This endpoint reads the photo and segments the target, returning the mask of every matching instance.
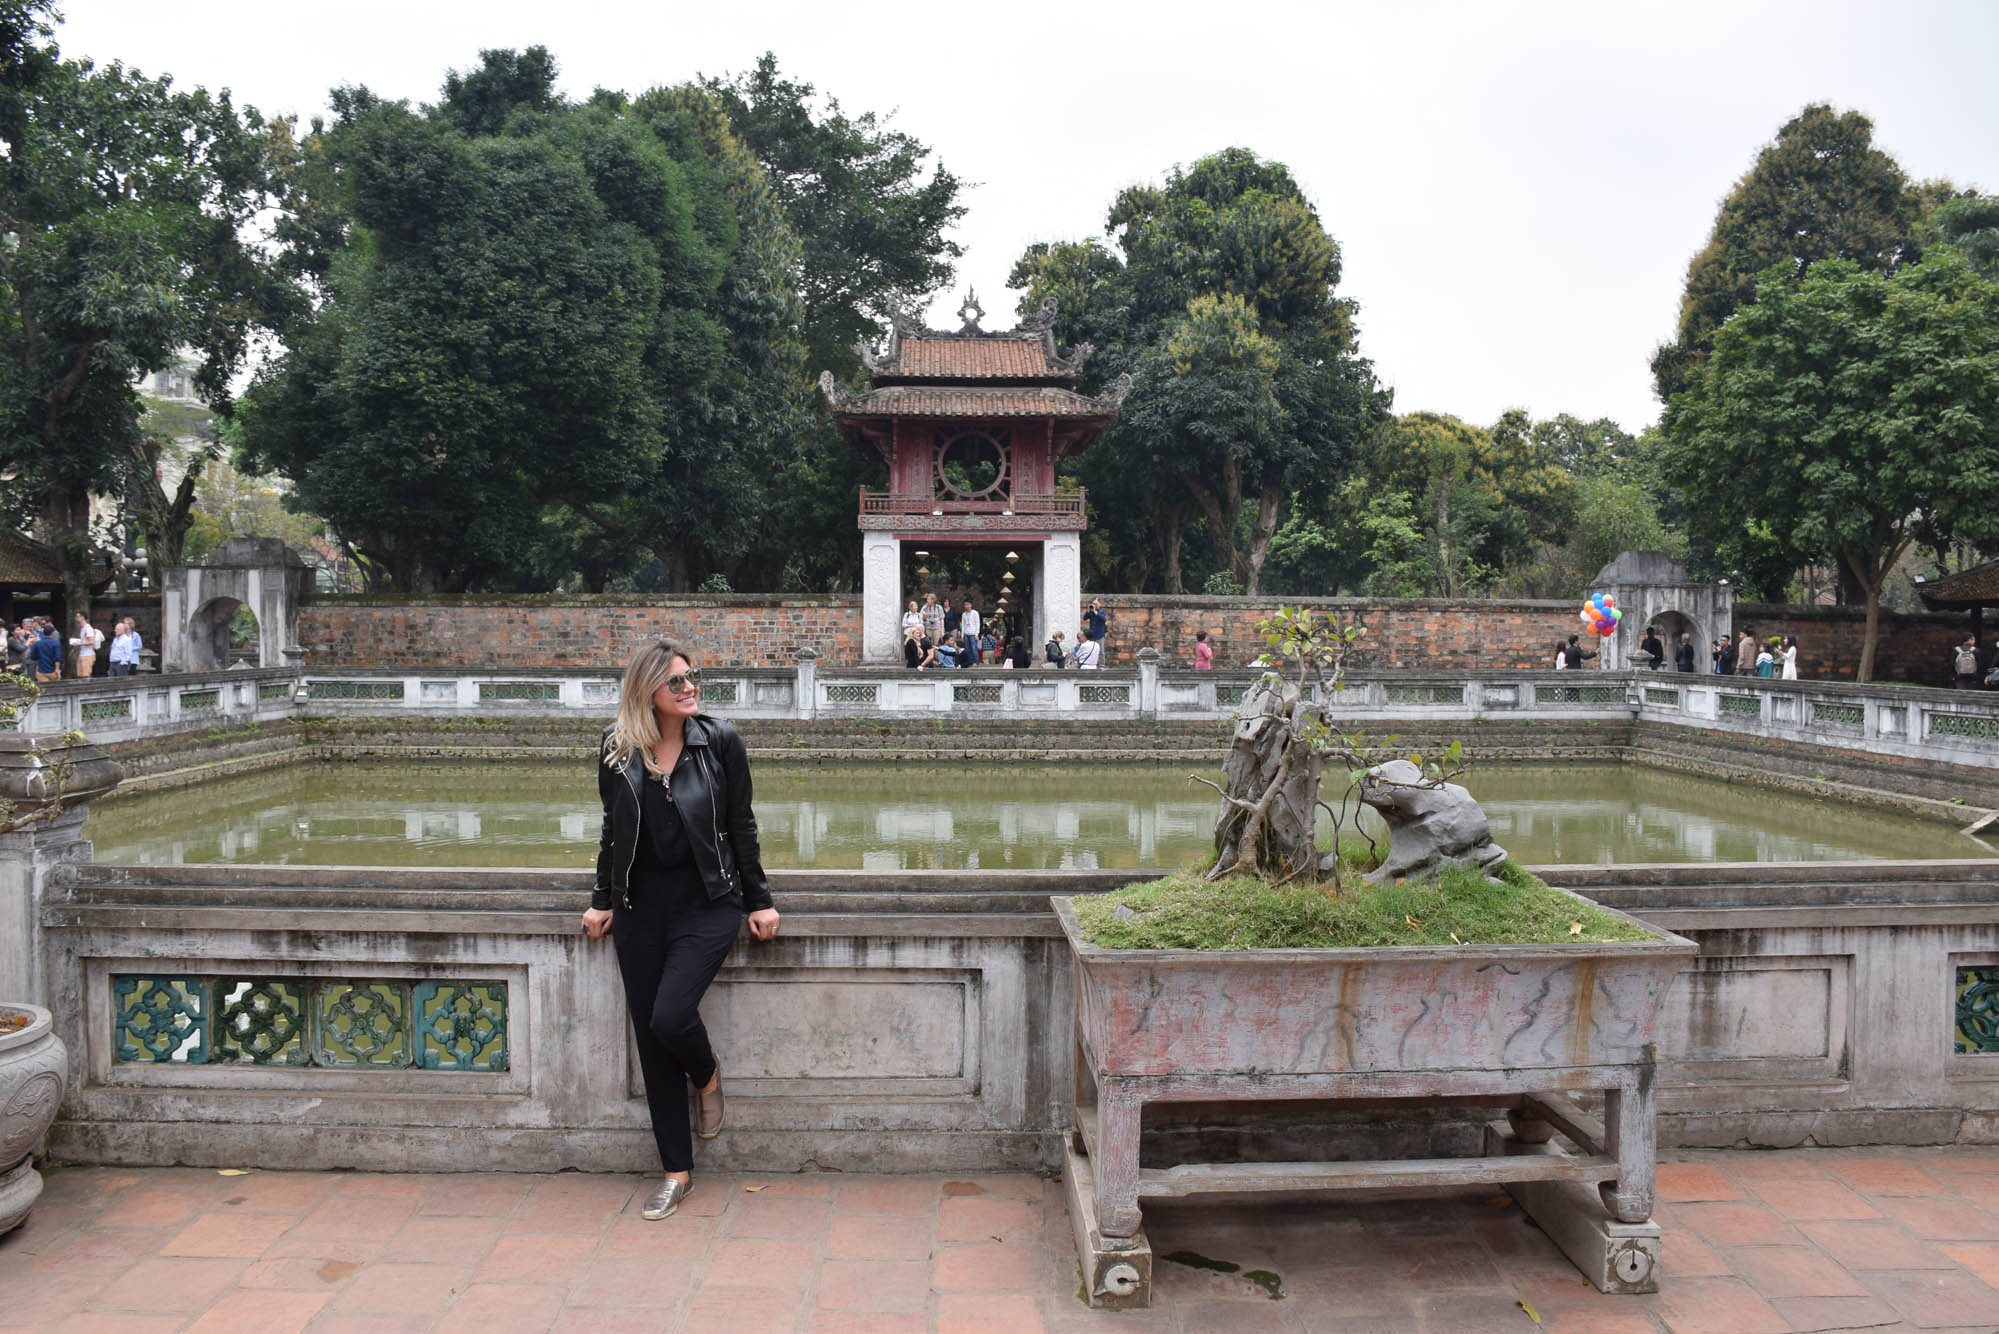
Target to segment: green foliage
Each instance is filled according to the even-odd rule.
[[[1910,545],[1999,539],[1999,514],[1990,503],[1999,477],[1999,285],[1980,276],[1963,256],[1944,246],[1916,266],[1887,275],[1844,260],[1819,264],[1801,285],[1784,265],[1771,268],[1748,305],[1717,334],[1712,355],[1688,391],[1673,402],[1675,429],[1665,462],[1704,523],[1759,526],[1795,565],[1831,551],[1867,595],[1868,623],[1857,680],[1870,680],[1882,585]]]
[[[1113,949],[1194,949],[1205,950],[1587,943],[1646,940],[1653,934],[1606,911],[1546,885],[1509,861],[1499,869],[1499,884],[1470,868],[1454,867],[1431,879],[1378,886],[1361,884],[1334,898],[1311,886],[1283,887],[1244,877],[1211,881],[1190,873],[1072,900],[1083,936],[1093,944]],[[1138,915],[1120,919],[1120,906]]]
[[[1211,596],[1239,596],[1243,590],[1232,573],[1226,570],[1217,570],[1205,580],[1202,590],[1204,594]]]
[[[1921,205],[1898,164],[1872,143],[1873,122],[1857,111],[1838,112],[1826,104],[1811,104],[1784,125],[1723,202],[1707,244],[1690,262],[1675,340],[1657,350],[1652,365],[1660,398],[1665,402],[1690,385],[1717,332],[1737,309],[1756,298],[1761,276],[1776,265],[1795,283],[1821,261],[1845,258],[1870,271],[1888,271],[1919,254],[1914,240]]]
[[[97,554],[89,516],[90,495],[119,493],[134,470],[143,412],[133,381],[188,348],[199,358],[195,388],[211,407],[226,408],[229,384],[256,329],[279,329],[302,308],[301,293],[268,261],[254,231],[258,216],[283,201],[286,186],[274,166],[274,150],[288,140],[287,128],[198,88],[187,89],[124,67],[63,59],[53,40],[54,11],[33,0],[0,11],[0,48],[9,56],[0,83],[0,129],[8,148],[0,166],[0,357],[0,474],[14,477],[11,509],[36,516],[61,557],[69,606],[88,610],[88,572]]]
[[[1028,247],[1008,278],[1026,312],[1050,296],[1059,300],[1061,339],[1094,345],[1088,388],[1129,372],[1136,385],[1119,423],[1076,466],[1117,564],[1092,574],[1129,586],[1184,591],[1181,544],[1198,523],[1219,566],[1252,595],[1294,492],[1327,485],[1352,458],[1358,440],[1386,404],[1368,365],[1356,352],[1352,304],[1337,297],[1340,252],[1286,168],[1235,147],[1171,172],[1162,186],[1134,186],[1118,194],[1106,221],[1119,254],[1094,241]]]
[[[1932,220],[1939,240],[1958,249],[1972,266],[1985,278],[1999,280],[1999,196],[1968,194],[1948,201],[1935,212]]]

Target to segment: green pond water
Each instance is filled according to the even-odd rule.
[[[325,764],[296,766],[102,803],[85,825],[98,861],[110,863],[270,863],[402,866],[487,865],[588,868],[593,862],[601,815],[589,770],[581,764]],[[1186,766],[980,765],[956,761],[937,765],[758,765],[755,803],[766,866],[888,870],[1179,866],[1209,850],[1216,804],[1212,793],[1189,782]],[[1846,860],[1990,856],[1991,845],[1937,824],[1846,805],[1635,767],[1565,764],[1475,768],[1467,783],[1487,809],[1495,839],[1523,863]]]

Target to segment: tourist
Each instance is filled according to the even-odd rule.
[[[980,662],[996,661],[1000,646],[1000,640],[991,624],[982,625],[978,648],[978,658]]]
[[[981,615],[974,607],[971,598],[964,598],[958,624],[969,656],[968,666],[981,660],[980,650],[981,642]]]
[[[61,680],[63,645],[55,630],[53,622],[43,619],[39,624],[40,634],[30,643],[30,661],[32,665],[34,679],[39,683],[49,683]]]
[[[961,618],[962,614],[958,608],[951,605],[947,597],[943,604],[943,626],[944,636],[947,640],[951,635],[961,630]]]
[[[664,638],[639,649],[627,666],[616,719],[604,731],[596,766],[603,821],[591,904],[581,920],[589,940],[613,937],[664,1179],[642,1210],[648,1220],[672,1215],[691,1186],[692,1133],[711,1140],[722,1128],[724,1109],[719,1063],[699,1014],[700,1002],[746,922],[755,940],[770,941],[780,924],[761,865],[746,748],[733,726],[699,711],[699,673],[674,641]],[[690,1087],[696,1104],[690,1128]]]
[[[114,627],[115,636],[110,649],[108,673],[113,677],[129,676],[137,672],[139,639],[131,620],[119,620]]]
[[[1798,646],[1795,636],[1786,636],[1783,641],[1782,649],[1779,655],[1781,665],[1780,678],[1789,681],[1799,680],[1797,668]]]
[[[1978,689],[1980,684],[1978,655],[1975,636],[1968,633],[1953,652],[1953,664],[1956,688],[1972,690]]]
[[[31,669],[28,664],[30,638],[26,618],[18,626],[10,627],[7,634],[5,670],[27,676]]]
[[[1649,626],[1640,645],[1641,652],[1649,659],[1649,669],[1656,671],[1662,668],[1665,658],[1665,647],[1659,636],[1656,626]]]
[[[85,614],[78,612],[74,618],[75,635],[68,642],[75,650],[75,676],[79,679],[88,679],[93,676],[97,652],[104,642],[104,634],[92,625]]]
[[[1056,630],[1044,647],[1044,658],[1047,663],[1059,669],[1067,665],[1067,649],[1063,642],[1065,636],[1061,630]]]
[[[1776,673],[1776,661],[1771,644],[1766,644],[1759,649],[1755,659],[1754,672],[1757,677],[1768,679],[1774,678]]]
[[[1695,651],[1691,643],[1690,634],[1682,633],[1675,650],[1675,664],[1677,672],[1687,674],[1695,673],[1696,661]]]
[[[1581,648],[1578,635],[1573,633],[1569,637],[1564,652],[1566,670],[1580,670],[1586,661],[1598,657],[1597,652]]]
[[[1757,650],[1755,642],[1750,632],[1746,629],[1741,632],[1736,648],[1735,665],[1736,675],[1755,675],[1755,661]]]
[[[961,665],[962,645],[959,631],[953,630],[947,632],[943,640],[936,647],[935,655],[937,666],[944,668],[956,668]]]
[[[1023,636],[1015,635],[1010,642],[1004,666],[1018,670],[1029,670],[1032,666],[1032,660]]]
[[[1194,650],[1194,670],[1211,670],[1213,663],[1213,650],[1208,641],[1208,635],[1206,631],[1197,632]]]
[[[1108,615],[1101,598],[1093,598],[1083,616],[1082,638],[1099,644],[1100,654],[1106,637]]]
[[[1717,639],[1711,647],[1710,652],[1712,665],[1711,670],[1713,674],[1722,674],[1726,671],[1730,653],[1726,636]]]
[[[925,632],[918,640],[918,655],[917,670],[921,671],[937,665],[939,642]]]
[[[1101,661],[1102,647],[1100,641],[1086,637],[1079,639],[1074,652],[1074,662],[1079,669],[1098,669]]]
[[[906,626],[904,631],[903,654],[906,667],[912,669],[919,669],[921,665],[926,651],[920,623]]]
[[[926,637],[935,643],[942,640],[945,629],[945,621],[944,610],[938,603],[934,592],[926,592],[920,612],[920,617]]]
[[[918,609],[918,603],[914,598],[907,601],[906,610],[901,619],[901,627],[906,637],[912,627],[921,630],[922,624],[922,616]]]

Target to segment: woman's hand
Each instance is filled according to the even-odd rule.
[[[763,908],[750,913],[747,920],[750,932],[758,941],[768,941],[774,938],[779,929],[780,915],[774,908]]]
[[[609,932],[614,915],[613,910],[607,909],[590,908],[583,913],[581,921],[586,935],[591,940],[601,939]]]

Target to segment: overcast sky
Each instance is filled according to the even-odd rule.
[[[446,70],[474,65],[480,48],[548,45],[572,97],[601,86],[631,90],[745,69],[770,49],[786,74],[837,96],[849,112],[888,111],[968,184],[958,283],[932,307],[932,323],[948,323],[964,286],[976,286],[994,328],[1012,323],[1005,275],[1025,244],[1097,234],[1115,192],[1222,147],[1239,144],[1288,164],[1344,252],[1343,292],[1361,303],[1361,344],[1403,411],[1428,408],[1487,423],[1508,407],[1614,418],[1635,431],[1658,416],[1646,362],[1672,329],[1687,260],[1705,241],[1718,202],[1783,122],[1811,100],[1866,112],[1881,145],[1912,175],[1999,190],[1999,4],[1910,2],[1481,4],[1067,3],[988,5],[550,3],[351,0],[330,8],[224,0],[66,0],[65,51],[233,92],[268,113],[320,113],[330,86],[358,82],[389,98],[434,99]]]

